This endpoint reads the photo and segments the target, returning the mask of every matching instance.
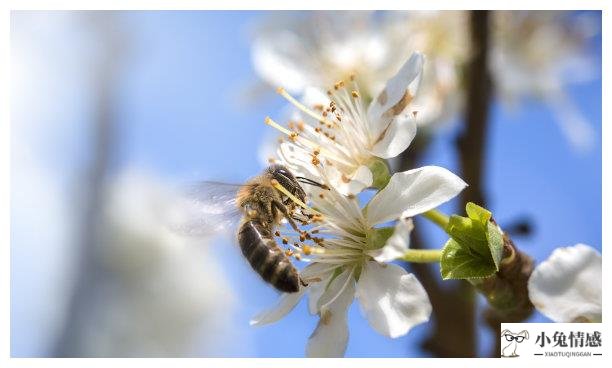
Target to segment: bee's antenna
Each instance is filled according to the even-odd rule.
[[[330,190],[330,189],[327,185],[319,183],[315,181],[304,177],[296,176],[296,178],[299,182],[319,187],[325,190]]]

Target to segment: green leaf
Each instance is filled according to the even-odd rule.
[[[450,217],[446,230],[451,238],[447,243],[443,251],[441,262],[441,270],[443,279],[456,278],[465,279],[480,278],[490,276],[499,270],[500,263],[503,256],[503,233],[495,223],[491,221],[491,212],[473,203],[469,202],[466,206],[467,217],[455,215]]]
[[[488,243],[491,253],[494,262],[497,270],[499,270],[500,264],[503,257],[503,251],[504,245],[503,234],[500,228],[493,222],[488,223],[487,231]]]
[[[492,215],[491,212],[469,201],[466,205],[466,213],[470,219],[477,220],[482,224],[486,224],[490,220]]]
[[[451,279],[471,279],[488,277],[495,274],[496,270],[495,266],[490,257],[485,257],[472,251],[469,247],[465,247],[453,239],[449,239],[446,244],[442,252],[441,265],[441,275],[444,280]]]

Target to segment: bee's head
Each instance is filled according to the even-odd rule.
[[[299,199],[304,202],[306,195],[303,189],[294,175],[283,165],[275,164],[268,167],[267,171],[272,178],[278,181],[278,183]]]

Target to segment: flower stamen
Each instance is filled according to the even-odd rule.
[[[285,89],[281,87],[277,87],[277,93],[279,94],[301,111],[315,119],[315,120],[324,122],[330,126],[332,124],[323,117],[308,108],[298,101],[288,93],[287,93]]]

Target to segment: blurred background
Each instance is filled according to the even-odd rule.
[[[456,172],[480,192],[480,200],[512,235],[517,246],[541,262],[556,248],[582,242],[601,250],[601,12],[491,12],[479,23],[467,12],[388,13],[238,12],[200,11],[42,12],[14,11],[11,15],[11,356],[16,357],[82,356],[98,357],[167,356],[266,357],[300,357],[317,320],[302,301],[290,315],[276,324],[255,328],[248,323],[253,314],[274,304],[279,296],[250,269],[231,237],[188,239],[170,232],[157,215],[177,200],[173,188],[197,179],[241,183],[265,167],[264,143],[272,134],[262,121],[266,115],[281,117],[287,111],[284,100],[272,92],[280,84],[300,95],[303,80],[321,75],[321,82],[333,68],[359,68],[366,88],[377,89],[415,49],[425,53],[427,62],[418,103],[422,108],[418,138],[403,156],[391,163],[393,168],[439,165]],[[392,340],[374,333],[354,303],[349,312],[350,337],[346,357],[488,356],[497,339],[483,321],[484,300],[478,296],[466,309],[473,318],[439,314],[404,337]],[[474,53],[474,33],[483,32],[486,42],[484,105],[486,128],[477,140],[464,140],[474,96],[469,87],[477,75],[467,72]],[[436,340],[437,322],[461,320],[468,323],[463,351],[444,350]],[[418,246],[437,248],[447,239],[437,228],[417,218]],[[439,281],[436,268],[418,271],[421,277],[435,276],[424,285],[439,296],[463,290],[459,283]],[[464,176],[466,158],[478,167],[479,184]],[[476,162],[463,154],[466,146],[482,148]],[[442,207],[445,211],[463,213],[459,199]],[[547,322],[536,311],[528,321]]]

